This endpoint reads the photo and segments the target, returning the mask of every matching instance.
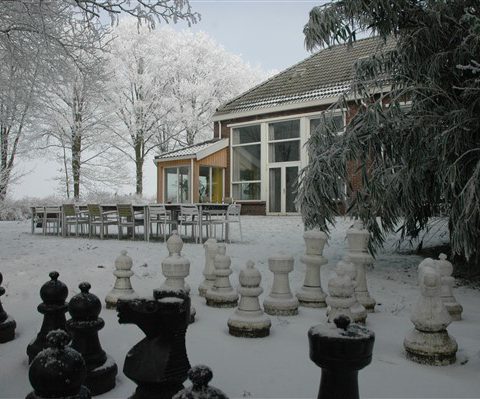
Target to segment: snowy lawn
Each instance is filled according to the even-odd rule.
[[[23,398],[30,391],[26,347],[39,330],[42,319],[36,309],[40,301],[39,290],[51,270],[57,270],[69,289],[69,298],[79,292],[78,284],[86,280],[91,283],[93,292],[103,300],[115,281],[112,273],[114,260],[124,248],[134,260],[132,283],[138,295],[147,296],[164,281],[159,264],[168,254],[165,244],[156,242],[106,240],[30,235],[30,222],[0,222],[0,269],[3,274],[6,293],[2,300],[5,309],[17,321],[16,340],[0,345],[0,398]],[[456,288],[455,295],[464,308],[463,320],[450,324],[449,333],[458,341],[457,363],[444,367],[423,366],[406,360],[403,351],[403,338],[414,325],[409,321],[410,311],[419,294],[416,282],[416,267],[422,258],[412,255],[397,254],[390,245],[377,256],[374,270],[368,272],[370,292],[377,301],[376,313],[368,315],[367,327],[375,332],[376,338],[372,364],[359,373],[361,398],[480,398],[480,296],[478,291],[467,287]],[[197,321],[187,331],[187,349],[191,365],[205,363],[214,370],[213,384],[223,390],[231,397],[280,398],[311,398],[317,395],[320,371],[309,359],[307,333],[309,327],[326,321],[325,310],[301,308],[298,316],[272,318],[271,336],[259,339],[234,338],[228,334],[227,320],[233,310],[209,308],[198,294],[198,286],[203,280],[204,248],[197,244],[185,244],[183,254],[191,260],[191,273],[187,280],[192,289],[192,301],[197,311]],[[244,242],[227,245],[227,253],[232,259],[232,285],[238,285],[238,273],[248,259],[253,259],[262,274],[263,298],[270,291],[272,276],[267,267],[267,257],[282,251],[295,257],[295,269],[289,277],[293,292],[303,284],[305,266],[298,260],[304,251],[302,221],[297,217],[243,217]],[[127,398],[136,386],[121,373],[126,352],[144,336],[136,325],[118,325],[116,311],[103,309],[101,316],[107,323],[100,336],[103,347],[116,361],[120,368],[116,388],[98,398]],[[340,218],[324,254],[330,262],[322,270],[322,282],[325,290],[335,264],[346,252],[345,232],[351,222]],[[237,226],[232,226],[232,239],[239,239]]]

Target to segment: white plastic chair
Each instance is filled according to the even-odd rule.
[[[167,238],[167,226],[169,226],[169,233],[171,233],[171,226],[177,223],[171,219],[171,212],[167,210],[163,204],[154,204],[152,205],[148,205],[148,213],[149,233],[146,240],[150,240],[150,233],[153,233],[153,225],[156,225],[156,236],[159,237],[163,230],[164,241],[166,242]]]

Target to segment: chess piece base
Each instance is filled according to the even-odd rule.
[[[178,392],[184,388],[183,384],[179,383],[175,384],[163,384],[159,383],[157,384],[152,384],[148,387],[142,386],[138,386],[134,394],[127,399],[170,399]]]
[[[454,321],[460,321],[462,318],[462,314],[463,308],[460,304],[456,303],[444,303],[445,306],[453,322]]]
[[[107,359],[104,364],[92,370],[88,371],[86,379],[84,385],[90,390],[92,395],[94,396],[102,394],[111,390],[115,387],[116,380],[115,379],[118,372],[117,366],[113,359],[107,354]]]
[[[406,356],[408,359],[418,363],[439,366],[448,365],[454,363],[456,359],[456,353],[458,346],[455,340],[450,336],[446,330],[438,332],[425,332],[414,329],[406,336],[404,343],[404,347],[406,351]]]
[[[91,395],[89,389],[84,386],[82,386],[79,392],[75,395],[62,398],[63,399],[91,399]],[[48,398],[37,395],[35,392],[32,392],[26,396],[26,399],[48,399]]]
[[[374,299],[369,295],[368,291],[364,292],[359,292],[355,291],[356,296],[359,303],[364,306],[368,313],[372,313],[376,310],[374,310],[376,303],[375,299]]]
[[[0,343],[3,343],[8,342],[14,339],[15,335],[16,321],[9,316],[7,316],[7,319],[1,323],[0,324]]]
[[[252,338],[260,338],[268,336],[270,332],[270,328],[271,324],[270,319],[266,317],[259,316],[259,317],[247,319],[248,318],[238,318],[232,317],[228,320],[229,334],[233,336],[239,337]]]
[[[233,308],[237,307],[238,303],[238,299],[227,301],[228,300],[224,300],[209,298],[207,296],[206,301],[206,305],[210,307],[219,308]]]
[[[263,303],[264,310],[266,314],[272,315],[279,316],[283,316],[298,315],[298,310],[299,303],[296,298],[292,298],[284,300],[277,299],[275,298],[267,297]]]
[[[315,308],[322,308],[327,306],[325,301],[326,295],[321,288],[317,287],[312,287],[302,286],[296,294],[300,306]]]
[[[205,280],[198,288],[199,296],[204,297],[205,297],[208,290],[212,288],[214,284],[214,280]]]

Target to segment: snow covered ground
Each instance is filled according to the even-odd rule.
[[[17,321],[16,340],[0,345],[0,398],[23,398],[30,391],[26,347],[39,330],[42,319],[36,308],[40,301],[39,290],[51,270],[57,270],[69,289],[69,298],[79,292],[78,283],[89,280],[93,292],[103,300],[113,285],[113,262],[122,249],[126,249],[134,262],[132,285],[139,295],[148,296],[164,281],[159,264],[168,254],[165,244],[156,242],[106,240],[30,235],[30,222],[0,222],[0,270],[3,274],[6,295],[1,298],[5,309]],[[416,269],[421,257],[394,253],[393,246],[388,246],[377,257],[374,270],[368,272],[370,293],[378,302],[375,313],[368,316],[367,327],[375,332],[376,339],[372,364],[359,373],[361,398],[480,398],[480,296],[478,291],[467,287],[457,287],[455,295],[464,308],[463,320],[450,324],[449,333],[458,341],[457,363],[444,367],[423,366],[406,360],[403,351],[403,338],[413,326],[409,319],[411,309],[417,298]],[[325,310],[301,308],[298,316],[272,318],[271,336],[259,339],[243,339],[229,336],[226,322],[233,310],[209,308],[198,294],[198,286],[203,279],[204,251],[200,244],[185,244],[183,254],[191,260],[191,272],[187,281],[192,289],[192,301],[197,311],[197,321],[189,327],[187,334],[187,350],[191,364],[208,364],[214,371],[212,384],[223,390],[231,397],[280,398],[315,398],[318,391],[320,371],[309,359],[307,333],[309,327],[326,321]],[[262,274],[263,297],[270,291],[272,276],[267,267],[267,258],[280,251],[295,256],[295,269],[289,277],[293,292],[303,284],[305,266],[298,260],[304,251],[302,221],[297,217],[242,217],[244,243],[238,243],[237,226],[232,226],[232,237],[237,243],[227,245],[227,254],[232,257],[232,285],[238,285],[238,273],[248,259],[253,259]],[[135,325],[118,325],[116,311],[103,309],[101,316],[107,323],[100,336],[103,347],[116,361],[120,368],[116,388],[98,398],[127,398],[136,386],[121,373],[126,352],[144,336]],[[321,270],[324,289],[335,264],[346,252],[345,232],[351,222],[340,218],[324,253],[330,262]]]

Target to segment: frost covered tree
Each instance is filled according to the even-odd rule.
[[[337,137],[328,126],[312,135],[308,143],[310,161],[301,178],[298,196],[306,226],[327,229],[337,213],[334,198],[338,198],[337,177],[347,178],[347,162],[355,162],[362,177],[363,186],[353,197],[347,212],[364,220],[371,231],[376,246],[382,243],[386,234],[400,228],[404,236],[417,237],[428,224],[429,218],[443,213],[447,216],[452,253],[479,263],[480,221],[480,62],[480,8],[477,0],[451,0],[439,1],[397,0],[386,2],[379,0],[341,0],[314,8],[304,29],[308,49],[340,43],[353,43],[360,31],[370,31],[386,40],[390,36],[396,40],[395,48],[357,62],[352,91],[344,95],[335,106],[345,106],[349,95],[355,95],[358,111],[349,124],[344,135]],[[391,87],[387,94],[371,95],[380,92],[387,84]]]
[[[199,139],[211,138],[211,118],[219,104],[246,89],[263,77],[261,73],[245,64],[240,58],[227,52],[204,33],[181,32],[166,28],[151,30],[140,27],[132,20],[122,20],[114,30],[111,45],[111,66],[112,74],[109,85],[109,93],[112,106],[116,108],[118,120],[112,127],[115,146],[135,164],[136,176],[136,194],[143,194],[143,170],[146,159],[154,152],[166,151],[174,147],[192,144]]]

